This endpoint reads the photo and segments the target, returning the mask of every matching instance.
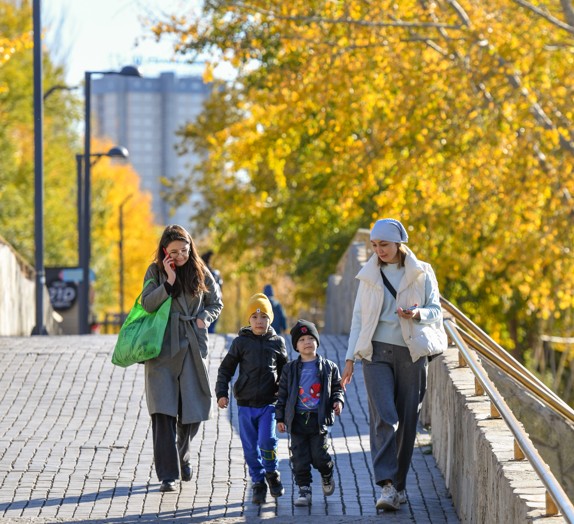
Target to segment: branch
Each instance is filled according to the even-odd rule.
[[[574,337],[564,337],[545,335],[541,335],[541,337],[540,337],[542,341],[558,343],[569,344],[574,344]]]
[[[308,45],[323,46],[331,49],[341,47],[339,53],[344,52],[363,49],[367,49],[384,48],[389,47],[388,43],[358,44],[354,44],[340,47],[339,45],[336,41],[312,39],[299,36],[289,36],[283,35],[279,37],[282,41],[298,41],[303,42]]]
[[[448,0],[448,4],[450,4],[453,9],[454,9],[464,25],[467,27],[471,27],[471,23],[470,18],[466,12],[459,3],[455,0]]]
[[[566,21],[570,26],[574,26],[574,9],[570,0],[560,0],[564,13]]]
[[[530,10],[540,16],[554,25],[566,31],[571,34],[574,34],[574,26],[568,24],[556,18],[545,11],[534,5],[524,0],[512,0],[516,3]]]
[[[460,30],[461,26],[457,24],[450,24],[423,22],[407,22],[403,21],[381,22],[354,19],[349,17],[330,18],[326,18],[315,16],[290,16],[280,15],[271,10],[261,8],[242,2],[234,2],[233,5],[253,12],[272,17],[279,20],[311,24],[311,23],[335,25],[342,25],[342,24],[376,28],[387,27],[412,28],[439,28]]]

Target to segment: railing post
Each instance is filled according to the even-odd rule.
[[[485,394],[484,388],[483,387],[479,380],[478,380],[475,375],[475,380],[474,378],[475,384],[475,395],[477,396],[481,396]]]
[[[546,515],[549,516],[553,516],[558,514],[559,512],[558,508],[556,504],[549,491],[546,491]]]
[[[514,460],[520,461],[525,459],[525,456],[517,440],[515,438],[514,443]]]
[[[458,367],[467,367],[467,363],[465,359],[464,358],[462,351],[459,351],[458,354]]]
[[[501,414],[500,413],[493,402],[491,402],[490,405],[490,415],[491,419],[499,419],[501,418]]]

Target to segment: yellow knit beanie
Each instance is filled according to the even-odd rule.
[[[273,312],[272,306],[269,300],[265,294],[261,293],[257,293],[250,298],[247,308],[247,319],[249,319],[253,313],[258,312],[266,313],[272,323],[274,317]]]

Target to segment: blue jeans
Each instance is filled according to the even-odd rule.
[[[275,405],[267,405],[263,407],[257,408],[238,406],[239,431],[245,458],[251,478],[253,483],[263,481],[266,472],[272,472],[278,469],[277,448],[278,440],[276,434]]]

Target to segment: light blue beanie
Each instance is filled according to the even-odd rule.
[[[386,219],[381,219],[376,222],[373,227],[370,234],[370,240],[380,240],[389,242],[404,243],[408,243],[408,235],[405,229],[401,223],[395,219],[385,218]]]

